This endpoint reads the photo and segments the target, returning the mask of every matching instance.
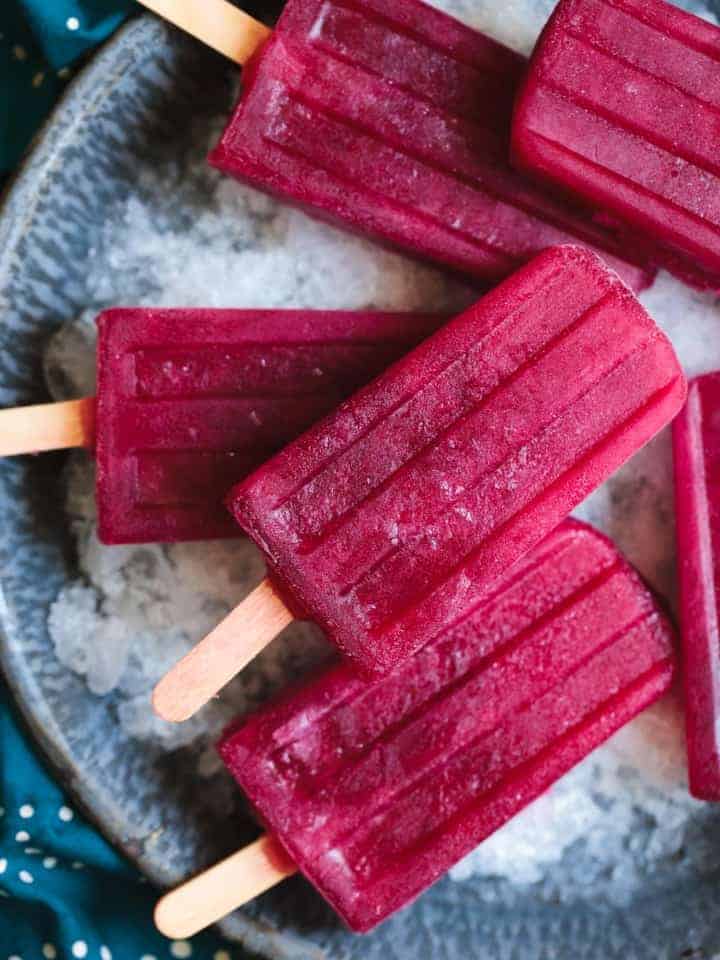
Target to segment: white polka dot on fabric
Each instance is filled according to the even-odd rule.
[[[28,819],[34,816],[35,810],[33,806],[29,804],[23,804],[19,809],[19,814],[22,819]]]
[[[105,945],[101,945],[99,949],[99,953],[102,960],[112,960],[112,954],[109,948]]]
[[[146,954],[141,956],[140,960],[157,960],[157,959],[154,955],[148,954]]]
[[[85,865],[85,864],[79,861],[76,861],[72,862],[71,867],[74,870],[80,870],[84,869]]]
[[[5,872],[7,868],[7,859],[5,858],[0,858],[0,875],[4,873],[6,873]]]
[[[192,946],[188,941],[182,940],[172,941],[170,947],[170,951],[173,957],[178,958],[178,960],[184,960],[192,955]]]
[[[88,952],[88,947],[86,942],[82,940],[78,940],[73,943],[71,949],[72,955],[80,960],[86,957]]]
[[[9,960],[22,960],[22,958],[18,955],[11,955],[6,959]]]
[[[42,862],[44,867],[49,870],[55,868],[57,864],[57,858],[53,857],[45,857]]]
[[[77,17],[69,17],[66,22],[66,26],[68,30],[75,31],[79,29],[80,23]]]
[[[74,816],[74,812],[68,806],[64,805],[59,808],[58,815],[59,819],[64,822],[69,822],[73,820]]]
[[[47,960],[54,960],[57,956],[57,950],[54,944],[50,943],[45,943],[42,947],[42,951],[43,957]]]
[[[21,870],[18,875],[20,881],[26,884],[32,884],[34,881],[34,877],[29,871],[25,870]]]
[[[231,956],[229,952],[225,950],[217,950],[213,956],[213,960],[231,960]]]
[[[26,855],[37,855],[42,852],[40,848],[34,847],[27,847],[24,851]]]
[[[5,808],[1,806],[0,807],[0,817],[3,817],[5,813]]]
[[[15,836],[16,841],[20,843],[28,842],[31,838],[29,832],[22,830],[24,831],[18,831]]]

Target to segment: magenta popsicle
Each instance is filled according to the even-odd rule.
[[[642,237],[651,258],[698,286],[720,287],[720,167],[717,156],[717,118],[720,107],[720,29],[661,0],[561,0],[537,45],[516,105],[512,143],[513,160],[522,170],[546,180],[609,212],[627,232]],[[638,239],[627,238],[635,250]]]
[[[689,385],[687,405],[674,424],[675,495],[681,618],[681,633],[690,791],[699,799],[720,801],[720,638],[718,634],[718,588],[720,581],[720,372],[693,379]]]
[[[621,281],[587,250],[567,246],[545,252],[391,368],[236,487],[227,500],[239,524],[266,554],[270,579],[295,615],[316,620],[346,655],[372,674],[388,671],[446,629],[470,598],[487,588],[676,414],[685,398],[685,380],[670,343]]]
[[[239,531],[221,502],[230,487],[393,361],[435,330],[445,319],[436,315],[279,310],[113,309],[98,317],[97,496],[100,538],[107,543],[151,542],[237,536]]]
[[[525,65],[521,57],[443,13],[415,0],[362,0],[348,4],[332,0],[288,0],[274,33],[244,70],[241,99],[210,161],[220,169],[334,222],[379,239],[421,258],[433,260],[485,284],[499,281],[544,248],[562,242],[584,243],[599,251],[635,290],[646,286],[653,275],[627,241],[621,247],[612,233],[594,223],[591,214],[566,201],[554,200],[512,171],[507,160],[513,97]]]
[[[669,687],[673,671],[672,629],[647,588],[608,540],[581,523],[567,521],[505,576],[494,594],[481,603],[465,605],[451,626],[392,674],[368,684],[343,663],[250,718],[221,742],[220,753],[272,835],[353,930],[365,932],[408,903]]]

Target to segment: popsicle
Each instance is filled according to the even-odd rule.
[[[239,531],[222,502],[231,486],[435,329],[447,318],[437,315],[335,311],[122,308],[105,311],[98,319],[98,398],[0,412],[0,454],[75,446],[96,446],[98,531],[104,543],[159,542],[238,536]]]
[[[263,890],[298,867],[354,931],[365,932],[404,906],[669,687],[674,664],[672,629],[649,590],[608,539],[582,523],[566,521],[500,580],[494,592],[479,603],[465,602],[451,625],[391,674],[367,683],[346,664],[336,666],[247,719],[224,737],[218,749],[270,835],[167,896],[158,906],[155,920],[169,936],[188,936],[253,896],[253,881]]]
[[[585,243],[601,253],[634,289],[642,289],[653,277],[642,256],[595,221],[593,214],[573,203],[552,197],[510,170],[508,155],[513,96],[526,63],[522,57],[419,0],[354,0],[288,0],[273,35],[258,46],[245,71],[240,101],[209,161],[218,168],[338,225],[363,233],[421,259],[428,259],[476,281],[484,288],[498,281],[546,247],[563,242]],[[214,26],[227,6],[214,0],[152,0],[147,5],[242,62],[247,59],[248,44],[236,55],[219,43]],[[242,39],[247,28],[233,8],[222,36]]]
[[[642,241],[652,259],[695,285],[720,289],[720,167],[717,156],[717,118],[720,107],[720,29],[662,0],[560,0],[536,47],[517,99],[512,138],[512,157],[518,168],[605,210],[626,233],[633,248]]]
[[[294,615],[315,620],[331,640],[367,674],[383,675],[449,627],[463,610],[572,511],[573,507],[676,415],[685,397],[685,379],[670,344],[629,290],[591,251],[566,245],[544,252],[292,443],[230,492],[228,503],[240,525],[266,555],[269,578],[247,602],[248,620],[243,603],[165,676],[155,691],[155,708],[165,719],[186,719],[276,634],[276,623],[261,624],[265,604],[282,623]]]
[[[712,373],[690,381],[687,403],[673,427],[676,519],[680,597],[682,655],[690,790],[697,798],[720,801],[720,638],[718,632],[718,603],[717,594],[720,576],[720,373]]]

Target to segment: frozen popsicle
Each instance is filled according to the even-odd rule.
[[[257,859],[257,844],[161,900],[155,917],[161,930],[171,936],[187,936],[252,897],[255,876],[261,889],[289,874],[294,863],[356,932],[367,931],[404,906],[670,686],[674,663],[671,627],[646,586],[608,540],[584,524],[568,520],[505,575],[485,601],[465,603],[450,626],[390,675],[367,683],[346,664],[338,665],[246,720],[223,738],[219,751],[271,835],[258,842],[265,855],[260,872],[242,857]]]
[[[720,584],[720,372],[693,379],[689,385],[687,405],[675,422],[673,430],[674,450],[676,518],[681,620],[681,635],[690,790],[697,798],[720,801],[720,637],[718,631],[718,588]]]
[[[561,0],[536,47],[516,104],[512,143],[513,160],[519,168],[607,211],[637,250],[636,234],[645,243],[650,257],[696,285],[720,288],[720,165],[717,154],[718,112],[720,108],[720,29],[662,0]]]
[[[127,308],[108,310],[98,318],[98,398],[0,412],[0,451],[4,454],[80,445],[96,446],[98,530],[105,543],[158,542],[237,536],[239,531],[222,502],[231,486],[439,326],[445,318],[437,315],[337,311],[169,309]]]
[[[270,583],[248,601],[253,624],[245,621],[243,604],[162,680],[155,693],[155,707],[166,719],[184,719],[209,698],[275,634],[259,623],[262,604],[274,594],[273,615],[278,615],[282,600],[291,613],[317,621],[332,641],[366,673],[381,676],[448,628],[460,612],[569,514],[572,509],[676,414],[685,398],[685,380],[670,344],[626,286],[594,254],[580,247],[564,246],[544,252],[271,459],[232,491],[228,501],[237,521],[266,555]]]
[[[351,4],[334,0],[288,0],[275,31],[246,66],[240,102],[210,160],[222,170],[332,222],[373,237],[417,257],[434,261],[486,286],[500,280],[544,248],[562,242],[584,243],[601,253],[634,289],[640,289],[652,279],[643,259],[575,203],[552,198],[511,170],[508,155],[513,96],[524,68],[523,58],[443,13],[416,0],[360,0]],[[149,5],[202,38],[220,4],[203,0],[204,13],[192,2],[153,2]],[[228,24],[226,35],[242,34],[245,28]],[[178,15],[189,6],[196,10],[193,17]]]

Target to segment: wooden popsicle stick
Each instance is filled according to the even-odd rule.
[[[294,617],[276,594],[268,580],[263,580],[261,584],[165,675],[154,688],[152,702],[155,713],[163,719],[173,722],[182,722],[190,717],[213,697],[277,635]]]
[[[294,873],[298,870],[281,847],[269,836],[261,836],[258,840],[195,877],[161,898],[155,909],[154,918],[157,929],[168,938],[180,939],[192,936]]]
[[[93,447],[95,439],[95,397],[87,397],[77,400],[36,405],[0,410],[0,456],[7,456],[76,447]]]
[[[225,0],[137,0],[146,7],[237,63],[243,66],[263,41],[271,34],[270,28],[245,13]]]

